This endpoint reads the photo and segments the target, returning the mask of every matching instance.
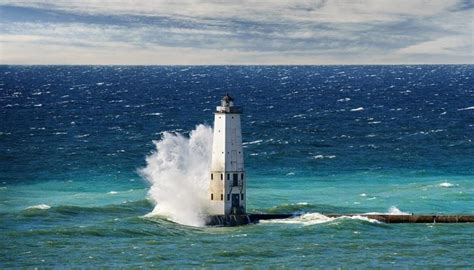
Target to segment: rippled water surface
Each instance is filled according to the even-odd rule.
[[[239,266],[259,267],[358,268],[372,267],[407,268],[471,268],[474,263],[474,226],[469,224],[383,224],[363,219],[329,219],[321,214],[382,212],[474,214],[474,66],[424,65],[420,66],[224,66],[199,67],[0,66],[0,268],[67,267],[223,267],[235,262]],[[189,194],[194,191],[193,172],[187,164],[196,161],[195,142],[199,151],[206,151],[215,107],[228,91],[244,109],[242,124],[248,185],[248,212],[293,212],[306,213],[302,218],[229,228],[196,227],[174,222],[172,211],[192,209],[185,197],[179,207],[166,207],[170,215],[156,215],[156,207],[177,200],[164,200],[163,186],[183,187]],[[155,164],[157,151],[174,157],[170,166]],[[170,168],[178,170],[190,181],[180,182],[162,171]],[[160,168],[148,180],[143,172],[147,169]],[[159,192],[149,192],[152,185]]]

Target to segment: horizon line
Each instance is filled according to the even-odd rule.
[[[216,66],[419,66],[426,65],[424,66],[435,65],[447,65],[445,66],[454,65],[474,65],[474,63],[402,63],[370,64],[366,63],[356,64],[8,64],[0,63],[0,66],[135,66],[139,67],[156,66]]]

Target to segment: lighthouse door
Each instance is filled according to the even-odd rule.
[[[239,210],[240,209],[239,194],[232,194],[232,211],[235,213],[237,213]]]

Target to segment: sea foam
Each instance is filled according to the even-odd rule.
[[[386,214],[393,215],[410,215],[410,213],[404,212],[399,209],[395,206],[391,206],[388,210],[388,213]]]
[[[264,223],[270,223],[293,224],[300,224],[304,226],[314,225],[319,224],[342,220],[352,219],[353,220],[360,220],[373,223],[379,223],[379,221],[362,216],[356,215],[352,216],[329,217],[319,213],[307,213],[302,215],[291,218],[284,219],[262,220],[259,222]]]
[[[31,209],[46,210],[51,208],[52,207],[46,204],[40,204],[38,205],[30,206],[25,209]]]
[[[160,141],[153,141],[157,149],[146,158],[147,166],[140,170],[140,174],[151,184],[148,194],[150,199],[156,203],[155,208],[146,216],[165,216],[178,223],[194,226],[203,226],[205,223],[205,218],[208,205],[207,198],[207,194],[209,183],[209,175],[213,133],[212,128],[204,125],[198,125],[190,134],[188,138],[179,133],[164,132]]]
[[[447,182],[442,182],[444,183],[441,183],[437,186],[441,187],[446,188],[454,187],[454,184]]]
[[[411,215],[411,213],[401,211],[400,209],[395,206],[391,206],[387,211],[388,212],[383,213],[379,212],[372,212],[364,213],[364,215]]]
[[[469,110],[474,110],[474,106],[470,106],[472,107],[467,107],[458,109],[458,111]]]

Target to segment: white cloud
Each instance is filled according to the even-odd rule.
[[[420,43],[403,48],[397,51],[397,53],[402,54],[444,54],[449,55],[466,54],[466,47],[471,49],[470,53],[473,54],[472,47],[472,39],[467,38],[464,36],[448,36]],[[464,49],[461,52],[460,49]]]
[[[29,0],[17,1],[5,0],[3,4],[9,4],[27,7],[34,7],[63,10],[93,14],[118,14],[158,16],[180,16],[192,18],[213,18],[226,19],[235,18],[256,21],[273,21],[278,20],[332,22],[356,22],[379,21],[391,21],[396,20],[401,16],[433,16],[456,6],[461,1],[455,0],[395,0],[335,0],[331,1],[315,0],[295,0],[291,1],[283,0],[251,0],[231,1],[195,0],[183,0],[179,1],[163,0],[154,1],[144,0],[117,0],[113,1],[103,0],[83,0],[79,1],[61,0]]]
[[[6,58],[3,60],[8,63],[25,64],[109,64],[117,65],[124,64],[138,65],[157,64],[167,65],[182,64],[209,64],[212,59],[221,59],[222,63],[226,59],[231,59],[237,53],[231,51],[224,51],[184,48],[173,48],[157,46],[147,49],[139,49],[119,43],[115,44],[111,43],[106,46],[90,48],[53,44],[55,45],[33,44],[28,43],[24,44],[8,44],[3,47]],[[24,51],[33,52],[25,56]],[[243,54],[238,52],[237,54]]]
[[[384,0],[284,1],[263,1],[243,0],[238,2],[201,0],[167,1],[101,1],[83,0],[79,1],[49,0],[14,1],[4,0],[3,4],[27,7],[35,7],[54,12],[59,10],[74,14],[88,14],[76,23],[68,21],[48,22],[4,22],[0,27],[0,63],[85,64],[358,64],[374,64],[411,62],[460,63],[473,63],[473,10],[455,10],[460,1],[401,0],[397,1]],[[111,20],[107,23],[108,18],[123,18],[120,24]],[[102,23],[94,23],[89,16],[101,19]]]

